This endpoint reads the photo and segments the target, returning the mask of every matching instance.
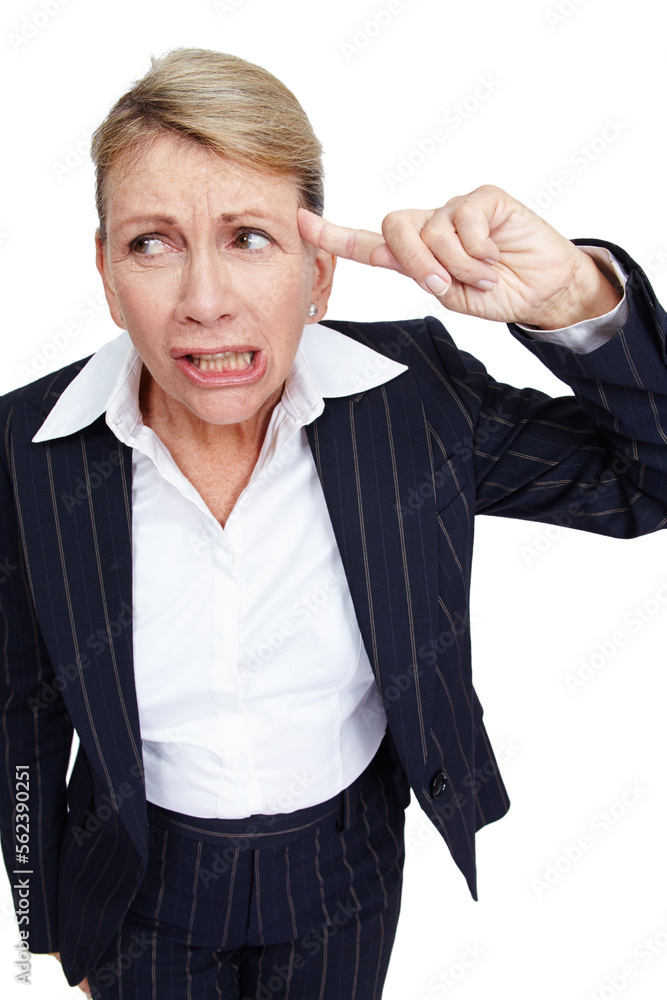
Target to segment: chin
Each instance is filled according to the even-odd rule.
[[[208,424],[219,426],[225,426],[244,423],[255,417],[269,405],[269,400],[240,400],[236,401],[220,399],[205,400],[194,398],[183,402],[195,417]],[[280,397],[278,395],[275,401],[270,406],[271,410]]]

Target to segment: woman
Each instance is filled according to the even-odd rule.
[[[98,185],[97,261],[112,317],[125,332],[84,364],[75,365],[2,399],[2,523],[11,574],[1,590],[7,790],[3,797],[3,845],[8,871],[16,864],[15,765],[28,773],[31,841],[23,896],[31,901],[24,937],[31,951],[59,953],[68,979],[96,997],[380,997],[400,906],[403,816],[411,786],[475,893],[474,831],[505,813],[508,804],[471,683],[467,608],[474,510],[549,521],[625,536],[664,526],[664,317],[635,264],[619,249],[577,248],[498,188],[482,188],[435,211],[401,211],[385,219],[382,236],[324,223],[320,147],[296,99],[265,70],[220,53],[181,49],[164,57],[117,103],[93,139]],[[557,400],[495,383],[476,360],[459,352],[438,322],[323,325],[337,255],[402,271],[458,311],[530,327],[511,330],[579,394]],[[73,727],[81,743],[69,784],[65,783]],[[627,385],[650,388],[627,400]]]

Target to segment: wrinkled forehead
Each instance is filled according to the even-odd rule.
[[[186,138],[162,133],[148,138],[123,152],[107,170],[103,190],[106,224],[112,227],[129,213],[185,214],[206,204],[218,215],[268,214],[275,219],[295,219],[297,207],[301,204],[300,192],[295,179],[288,175],[256,168],[251,164],[237,162]]]

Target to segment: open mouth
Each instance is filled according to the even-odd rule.
[[[186,353],[177,349],[171,353],[179,370],[195,385],[213,388],[236,385],[246,385],[259,380],[264,376],[267,366],[267,359],[264,350],[244,349],[240,350],[221,350],[214,352],[200,352]]]
[[[251,351],[243,352],[236,352],[228,351],[215,354],[192,354],[187,356],[189,361],[200,371],[224,372],[239,371],[247,369],[251,366],[255,352]]]

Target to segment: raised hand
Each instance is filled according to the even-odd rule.
[[[546,329],[555,329],[606,313],[615,307],[621,296],[590,257],[517,200],[499,188],[487,184],[470,193],[450,199],[442,208],[431,210],[408,209],[390,213],[382,222],[382,234],[337,226],[304,209],[299,209],[298,221],[301,237],[320,250],[364,264],[391,268],[414,279],[425,290],[434,293],[448,309],[499,322],[518,322]]]

